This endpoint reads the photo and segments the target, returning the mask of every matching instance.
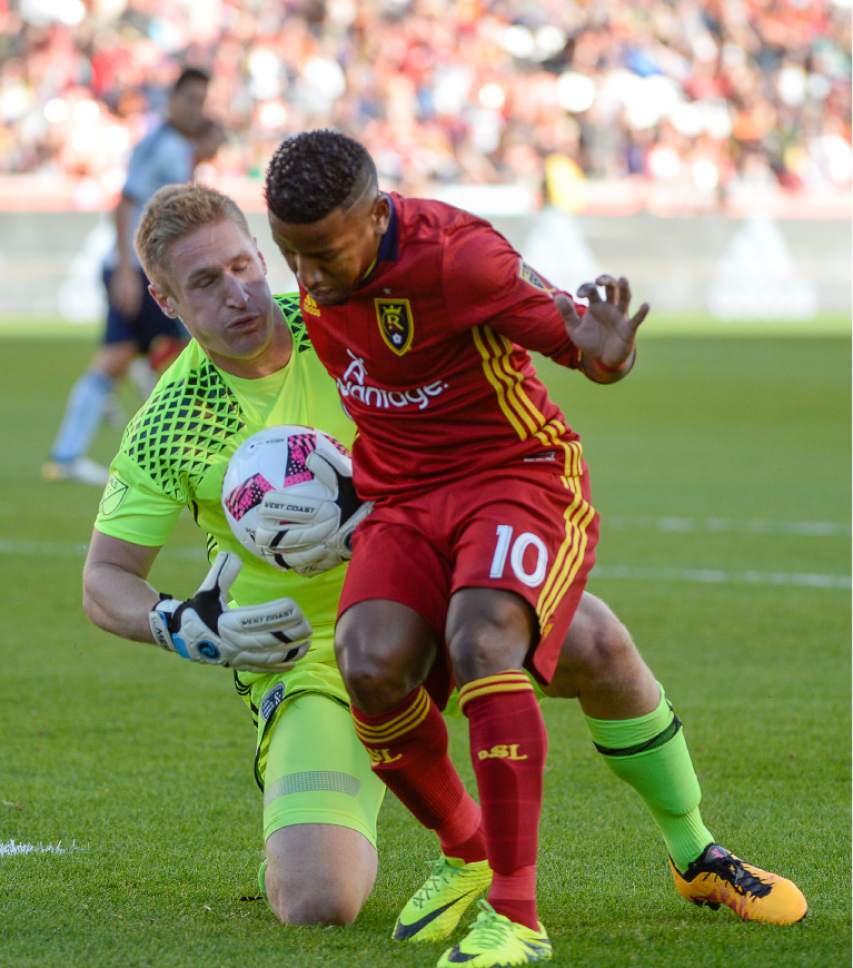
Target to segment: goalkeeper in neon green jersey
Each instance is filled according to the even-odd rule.
[[[221,483],[230,457],[242,441],[268,425],[299,424],[317,427],[349,446],[354,432],[340,405],[333,381],[327,376],[306,339],[296,296],[271,297],[262,260],[241,212],[231,200],[198,185],[166,187],[153,198],[140,223],[136,242],[168,315],[181,315],[195,339],[161,378],[150,398],[128,425],[101,502],[84,574],[85,609],[96,624],[127,638],[157,642],[189,659],[232,666],[237,689],[250,707],[258,729],[255,775],[263,790],[266,861],[261,873],[262,887],[279,919],[289,923],[345,924],[353,921],[371,890],[376,872],[376,820],[385,787],[371,772],[368,756],[355,736],[333,650],[333,631],[344,565],[311,579],[279,570],[245,552],[231,533],[220,504]],[[199,527],[206,532],[213,567],[197,593],[185,602],[154,590],[145,578],[185,506],[190,508]]]
[[[384,789],[352,727],[347,694],[334,661],[333,632],[344,566],[309,579],[279,571],[245,552],[232,535],[220,507],[221,482],[230,456],[244,439],[266,426],[293,423],[316,426],[348,445],[353,434],[334,387],[306,338],[296,296],[272,297],[266,282],[264,263],[241,212],[230,199],[200,185],[167,187],[151,199],[136,241],[160,306],[183,321],[194,338],[128,426],[101,503],[84,574],[84,603],[91,620],[108,631],[141,642],[156,642],[187,659],[233,667],[237,687],[258,722],[256,777],[264,792],[265,865],[261,883],[276,915],[286,923],[350,924],[369,894],[376,874],[376,819]],[[714,843],[699,814],[699,788],[679,722],[625,630],[605,604],[585,592],[565,642],[550,695],[579,699],[597,748],[615,772],[638,791],[664,834],[677,890],[693,902],[729,906],[744,918],[782,923],[800,920],[807,907],[792,882],[742,862]],[[450,934],[464,911],[488,885],[491,872],[445,857],[400,916],[394,936],[406,941],[438,940]],[[153,589],[145,578],[185,505],[207,534],[213,566],[196,593],[184,601]],[[488,936],[508,928],[488,915]]]

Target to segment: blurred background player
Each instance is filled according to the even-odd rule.
[[[115,213],[115,245],[102,270],[107,295],[108,309],[103,341],[88,370],[79,379],[69,395],[65,413],[48,462],[43,467],[43,476],[49,480],[74,480],[102,486],[107,480],[107,470],[86,455],[102,422],[115,387],[139,354],[149,355],[150,373],[162,371],[186,343],[186,334],[179,320],[166,317],[148,292],[148,281],[133,249],[133,236],[145,204],[158,189],[170,183],[189,182],[198,163],[214,156],[225,137],[222,127],[203,114],[210,80],[207,72],[197,67],[185,67],[171,88],[166,117],[137,144],[130,158],[126,179]],[[144,397],[154,384],[143,370],[139,387]]]

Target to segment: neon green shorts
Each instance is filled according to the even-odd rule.
[[[276,830],[296,824],[317,823],[342,826],[359,831],[375,847],[377,840],[377,818],[386,787],[372,772],[369,759],[353,728],[346,691],[335,664],[302,661],[289,672],[271,675],[235,674],[235,684],[256,717],[258,730],[254,775],[264,793],[263,823],[265,841]]]

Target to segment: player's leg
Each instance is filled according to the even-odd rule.
[[[512,921],[536,932],[540,926],[536,910],[536,864],[547,736],[538,701],[523,666],[530,647],[538,637],[536,617],[528,603],[509,590],[466,587],[453,595],[448,613],[447,641],[459,690],[459,707],[469,721],[471,755],[478,786],[489,863],[494,875],[487,899],[494,910]]]
[[[107,480],[107,469],[88,458],[86,454],[105,416],[117,378],[123,374],[137,351],[135,343],[105,344],[100,348],[87,371],[77,380],[69,395],[59,432],[51,450],[50,461],[43,468],[43,476],[49,480],[73,479],[102,486]]]
[[[478,806],[466,790],[449,758],[447,729],[433,695],[443,707],[449,683],[436,629],[443,626],[449,578],[446,565],[409,521],[395,526],[379,511],[367,518],[356,534],[355,546],[342,597],[341,614],[336,631],[337,659],[351,696],[356,731],[371,757],[374,770],[423,826],[436,832],[443,853],[430,878],[404,907],[393,933],[398,940],[421,941],[445,937],[490,880]],[[376,593],[394,597],[375,599]]]
[[[805,900],[792,883],[749,865],[745,865],[715,843],[700,814],[701,791],[680,722],[624,626],[603,601],[585,592],[565,639],[555,676],[545,690],[548,695],[579,700],[595,745],[612,771],[638,792],[661,830],[668,850],[677,887],[682,895],[699,903],[726,904],[745,918],[789,924],[805,916]]]
[[[136,317],[127,317],[109,303],[103,341],[86,372],[79,378],[70,392],[58,434],[51,451],[50,460],[43,468],[43,476],[49,480],[75,479],[94,484],[105,484],[107,475],[106,469],[87,458],[86,454],[103,420],[116,383],[124,374],[139,349],[136,331]],[[104,283],[109,297],[110,269],[104,272]]]
[[[293,696],[277,712],[271,728],[264,772],[264,829],[267,856],[262,875],[264,892],[278,919],[287,924],[347,925],[354,921],[372,889],[377,869],[376,822],[385,787],[372,775],[369,759],[354,733],[351,716],[345,705],[328,695],[310,692]]]
[[[700,789],[679,721],[625,628],[603,601],[585,592],[564,642],[554,679],[544,689],[547,695],[578,699],[596,747],[611,770],[637,790],[659,826],[674,862],[684,870],[713,840],[699,813]]]
[[[485,859],[479,808],[466,791],[448,756],[448,736],[444,719],[424,683],[439,649],[433,629],[416,611],[399,603],[385,600],[360,602],[348,608],[339,621],[336,633],[339,664],[351,696],[356,732],[368,752],[375,772],[424,826],[436,832],[444,855],[471,862]]]
[[[533,463],[489,474],[456,496],[464,525],[459,530],[446,636],[459,690],[459,708],[469,720],[471,757],[479,792],[489,863],[494,873],[486,907],[463,940],[444,954],[440,966],[474,958],[476,964],[489,965],[545,960],[551,956],[551,946],[536,909],[536,867],[547,737],[538,701],[524,666],[530,666],[543,681],[548,681],[590,567],[598,528],[594,510],[589,504],[577,454],[571,481],[554,462]]]

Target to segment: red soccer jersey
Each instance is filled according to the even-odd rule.
[[[359,431],[354,447],[355,485],[363,499],[399,498],[533,454],[562,463],[567,452],[564,443],[577,438],[537,377],[527,350],[535,350],[573,368],[579,364],[579,352],[569,338],[549,284],[527,266],[503,236],[482,219],[442,203],[391,195],[393,217],[381,245],[375,269],[343,305],[320,306],[302,289],[302,311],[315,351],[336,381],[344,405]]]

